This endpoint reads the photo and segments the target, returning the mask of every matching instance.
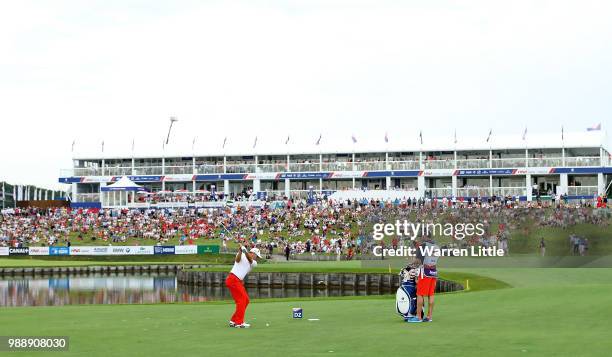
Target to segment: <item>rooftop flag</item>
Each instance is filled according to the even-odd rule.
[[[522,140],[525,141],[526,139],[527,131],[527,127],[525,127],[522,137]]]
[[[322,134],[320,134],[320,135],[316,142],[316,145],[319,145],[320,143],[322,138]]]
[[[355,135],[351,135],[353,136],[351,138],[353,143],[357,143],[357,139],[356,139]]]
[[[256,136],[254,141],[253,148],[255,148],[257,144],[257,136]]]
[[[422,129],[419,134],[420,142],[421,146],[423,144],[423,140]]]
[[[227,141],[227,137],[225,137],[222,145],[222,148],[226,148],[225,147]]]
[[[600,131],[601,129],[601,123],[598,123],[597,125],[587,128],[587,131]]]
[[[490,129],[488,136],[486,140],[487,144],[490,140],[492,135],[492,129]]]
[[[286,139],[285,144],[286,146],[288,144],[290,140],[290,136],[288,135]]]
[[[384,139],[387,144],[389,141],[388,133],[386,131],[385,134]]]

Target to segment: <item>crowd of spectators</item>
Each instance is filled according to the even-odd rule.
[[[217,241],[224,250],[229,250],[232,242],[257,246],[269,255],[330,254],[350,259],[357,255],[370,252],[374,244],[409,244],[410,237],[390,237],[391,243],[372,240],[372,227],[374,223],[394,222],[399,219],[428,223],[480,223],[484,225],[486,235],[448,243],[458,245],[474,244],[499,246],[506,250],[514,232],[529,235],[539,227],[556,227],[565,228],[585,223],[595,225],[607,226],[610,221],[609,213],[603,214],[589,202],[523,202],[507,197],[490,200],[406,199],[387,202],[366,199],[338,202],[331,201],[324,195],[316,195],[308,201],[304,199],[285,199],[281,201],[267,202],[261,207],[183,208],[179,209],[70,209],[66,208],[40,209],[33,208],[6,210],[0,216],[0,246],[56,245],[75,244],[86,241],[90,244],[103,245],[129,242],[137,245],[201,244],[205,241]]]

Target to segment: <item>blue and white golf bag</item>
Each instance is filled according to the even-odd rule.
[[[405,319],[416,315],[417,306],[416,283],[418,272],[418,268],[414,269],[407,267],[400,272],[400,276],[402,281],[396,293],[396,311]]]

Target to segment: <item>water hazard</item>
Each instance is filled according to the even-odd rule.
[[[72,274],[48,276],[30,276],[4,277],[0,278],[0,306],[4,307],[25,306],[55,306],[81,304],[138,304],[192,302],[200,302],[231,299],[229,292],[225,287],[188,286],[177,283],[176,274],[172,273],[91,273],[89,274]],[[334,296],[376,295],[394,293],[390,291],[380,290],[373,290],[298,288],[246,288],[251,298],[329,297]]]

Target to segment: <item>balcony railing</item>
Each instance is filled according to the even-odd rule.
[[[351,162],[323,162],[322,167],[323,171],[352,171],[353,169],[353,163]]]
[[[286,162],[284,163],[274,163],[258,164],[257,167],[257,172],[283,172],[287,171],[287,166]]]
[[[524,158],[508,158],[504,159],[492,159],[491,166],[493,168],[521,168],[526,166],[526,159]]]
[[[130,167],[105,167],[104,171],[106,176],[116,176],[131,175],[132,173],[132,168]]]
[[[451,169],[455,168],[455,160],[453,159],[440,159],[438,160],[425,160],[424,163],[424,168],[427,169]]]
[[[176,175],[181,174],[193,174],[193,166],[189,165],[190,166],[166,166],[164,170],[164,174]]]
[[[489,160],[487,159],[463,159],[461,160],[457,160],[457,168],[460,169],[470,169],[485,168],[489,168]]]
[[[224,171],[224,166],[222,165],[211,165],[204,164],[196,166],[196,174],[214,174],[223,173]]]
[[[102,176],[102,169],[100,168],[74,168],[72,171],[72,175],[69,176]]]
[[[256,169],[256,165],[254,164],[227,164],[226,168],[226,172],[229,173],[255,173]]]
[[[419,168],[419,162],[417,161],[390,161],[389,164],[391,170],[418,170]]]
[[[561,166],[562,164],[562,159],[561,157],[558,157],[554,158],[529,158],[528,161],[528,166],[531,167],[552,167]]]
[[[374,171],[385,170],[386,168],[386,163],[383,161],[377,161],[375,162],[356,162],[354,168],[355,166],[355,170],[360,171]]]
[[[74,194],[72,198],[74,202],[100,202],[100,194],[98,193],[76,193],[78,194]]]
[[[457,188],[457,196],[460,197],[487,197],[490,195],[489,188],[487,187],[476,187],[472,188]]]
[[[162,167],[160,166],[148,166],[144,167],[135,167],[133,173],[134,171],[134,175],[162,175]]]
[[[568,186],[568,195],[573,196],[580,195],[595,196],[598,192],[598,187],[596,186]]]
[[[565,160],[565,166],[573,167],[574,166],[590,166],[594,167],[601,166],[601,161],[600,157],[566,157]]]
[[[431,194],[431,198],[442,197],[451,197],[452,195],[452,188],[428,188],[425,190]]]
[[[289,170],[291,172],[313,172],[320,171],[320,166],[318,162],[316,163],[290,163]]]
[[[285,196],[285,191],[283,190],[265,190],[266,193],[268,198],[277,197],[281,197]]]
[[[493,195],[500,197],[511,196],[526,196],[527,192],[525,187],[493,187]]]

